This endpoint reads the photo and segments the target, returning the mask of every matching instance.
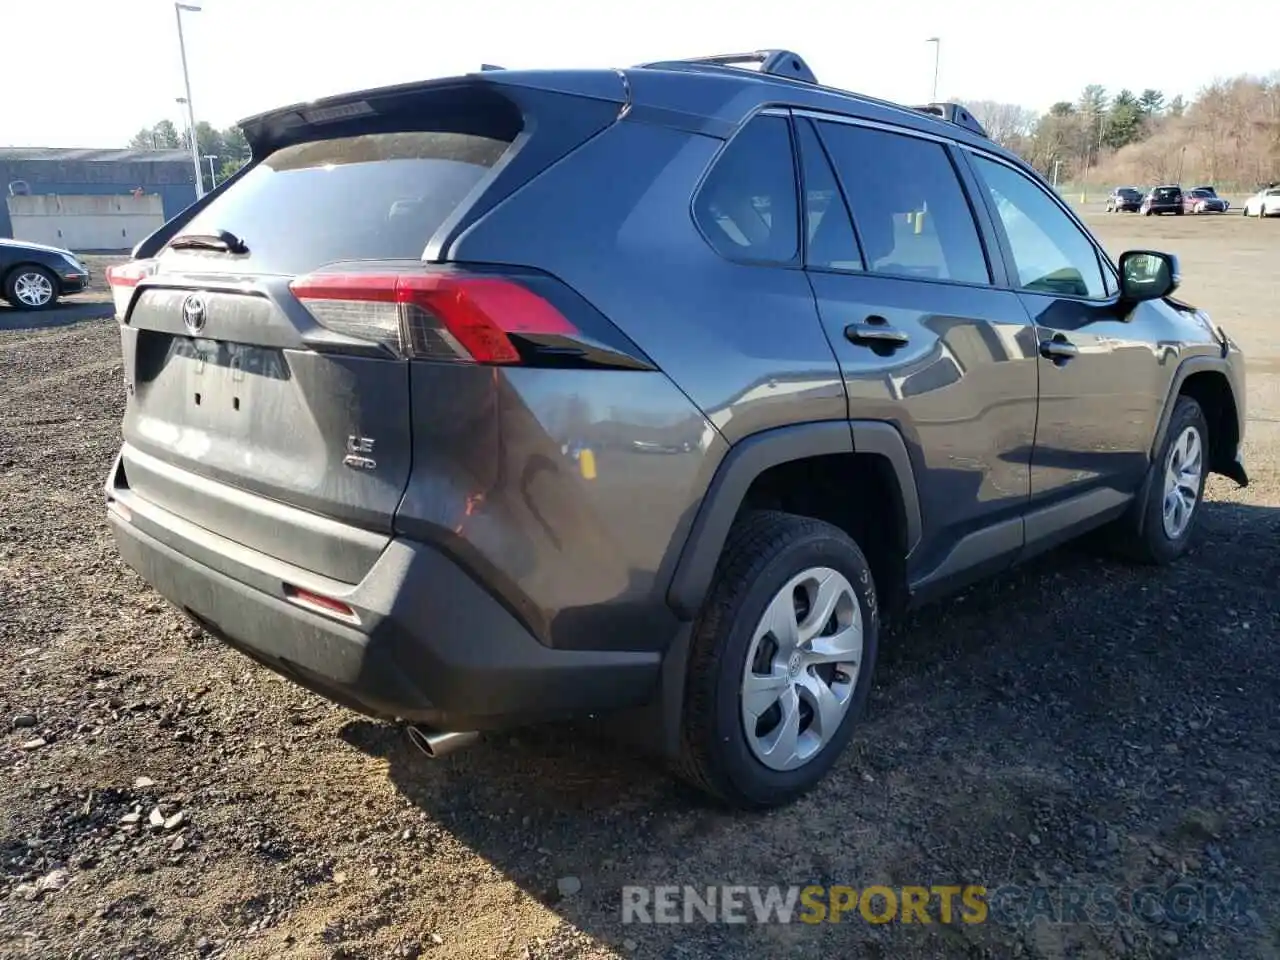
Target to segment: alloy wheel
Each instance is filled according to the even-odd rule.
[[[1203,447],[1200,432],[1192,425],[1184,429],[1170,449],[1166,463],[1162,517],[1164,531],[1167,537],[1176,541],[1187,530],[1198,503],[1203,473]]]
[[[54,293],[52,282],[44,274],[34,271],[28,271],[17,276],[13,286],[13,295],[23,304],[30,307],[41,307],[46,305],[53,299]]]

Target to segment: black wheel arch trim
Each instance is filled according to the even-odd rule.
[[[1159,472],[1159,455],[1165,441],[1175,406],[1187,379],[1198,373],[1216,373],[1222,376],[1226,382],[1236,411],[1238,435],[1242,438],[1244,433],[1244,410],[1237,377],[1233,375],[1233,367],[1229,360],[1217,355],[1200,354],[1188,357],[1181,361],[1172,378],[1157,425],[1150,450],[1150,465],[1136,500],[1134,520],[1140,533],[1145,523],[1145,515],[1140,506],[1146,502],[1150,487]],[[1232,472],[1224,474],[1244,487],[1249,482],[1242,463],[1236,460]]]
[[[1155,461],[1163,445],[1177,400],[1187,379],[1196,374],[1209,372],[1220,374],[1225,380],[1236,410],[1238,434],[1243,438],[1244,430],[1244,410],[1239,388],[1243,386],[1238,380],[1231,362],[1220,355],[1199,354],[1188,357],[1181,361],[1171,380],[1150,449],[1151,461]]]
[[[897,428],[888,422],[856,420],[806,423],[776,428],[748,436],[730,448],[721,462],[701,502],[668,587],[667,600],[674,612],[683,620],[692,620],[697,614],[709,588],[729,530],[752,483],[763,471],[783,463],[812,457],[844,453],[864,453],[885,458],[897,480],[906,529],[906,544],[908,554],[921,539],[922,525],[917,488],[906,444]]]

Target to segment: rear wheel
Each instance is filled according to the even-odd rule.
[[[18,309],[34,310],[45,309],[56,302],[58,294],[58,283],[53,273],[37,265],[21,265],[11,272],[5,282],[4,291],[5,299]]]
[[[876,657],[879,622],[876,592],[869,566],[859,546],[840,529],[818,520],[779,512],[751,512],[734,525],[692,640],[685,695],[680,773],[693,784],[733,806],[758,809],[787,804],[813,787],[829,770],[844,749],[868,697]]]

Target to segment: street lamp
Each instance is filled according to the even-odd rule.
[[[211,180],[211,189],[217,186],[215,169],[214,165],[214,161],[220,158],[216,155],[208,154],[210,155],[203,155],[205,159],[209,162],[209,169]]]
[[[195,176],[195,187],[197,199],[203,196],[202,172],[195,134],[196,127],[192,103],[182,24],[182,11],[198,12],[203,8],[193,4],[174,2],[184,82],[186,97],[180,102],[185,102],[187,108],[190,148]]]
[[[940,58],[940,37],[930,37],[925,42],[935,44],[935,56],[932,98],[931,102],[938,102],[938,82]]]

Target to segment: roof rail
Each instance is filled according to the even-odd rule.
[[[746,64],[759,64],[759,73],[815,84],[819,83],[814,73],[800,56],[792,51],[781,49],[767,49],[752,52],[713,55],[641,64],[641,68],[658,68],[679,65],[703,65],[736,68]],[[978,120],[960,104],[949,102],[936,102],[908,108],[954,124],[989,139],[989,135]]]
[[[810,83],[817,84],[817,79],[813,72],[799,55],[791,51],[780,49],[770,49],[751,52],[732,54],[721,54],[642,64],[643,67],[657,67],[669,64],[697,64],[732,67],[736,67],[746,64],[759,64],[759,73],[788,78]]]
[[[914,110],[934,116],[948,122],[953,123],[979,135],[989,138],[989,136],[979,121],[967,110],[959,104],[950,102],[937,102],[913,107]]]

